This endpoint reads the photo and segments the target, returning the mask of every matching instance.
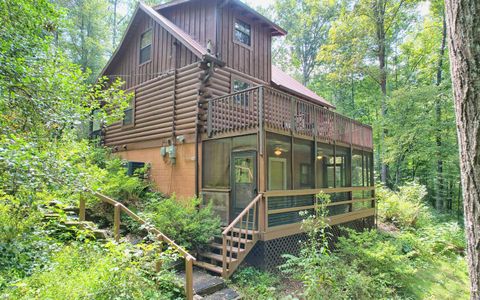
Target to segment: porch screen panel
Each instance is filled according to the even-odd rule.
[[[292,166],[291,153],[291,141],[290,137],[271,133],[267,133],[267,184],[268,190],[287,190],[292,188],[291,172]]]
[[[363,176],[364,172],[363,167],[363,156],[362,151],[358,150],[353,150],[352,153],[352,186],[363,186],[364,181],[363,180]]]
[[[203,161],[203,188],[228,188],[230,185],[229,179],[231,144],[231,139],[220,139],[218,140],[205,141],[203,144],[203,149],[202,153]]]
[[[345,187],[350,186],[350,149],[348,148],[337,146],[335,149],[335,183],[336,181],[335,187]]]
[[[314,188],[314,159],[313,150],[314,152],[313,142],[306,140],[294,139],[293,149],[294,157],[293,161],[294,185],[294,189],[303,189]]]
[[[328,144],[318,143],[317,145],[316,162],[317,166],[316,170],[317,174],[316,175],[317,187],[322,188],[334,188],[334,153],[333,146]]]

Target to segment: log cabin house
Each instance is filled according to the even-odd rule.
[[[372,128],[337,113],[333,105],[298,82],[272,64],[271,51],[272,37],[286,35],[286,31],[238,0],[178,0],[153,7],[139,2],[120,45],[100,75],[113,79],[120,76],[125,82],[125,89],[135,95],[122,121],[105,128],[95,127],[105,145],[113,148],[122,158],[135,163],[150,163],[150,177],[160,191],[168,194],[175,193],[178,197],[201,196],[206,201],[213,201],[215,212],[221,217],[224,227],[222,236],[213,242],[210,250],[198,254],[197,265],[226,277],[230,276],[243,260],[269,269],[281,262],[281,254],[298,251],[298,241],[302,236],[300,211],[312,211],[316,202],[314,195],[321,191],[330,194],[329,221],[334,232],[339,224],[360,228],[375,226]]]

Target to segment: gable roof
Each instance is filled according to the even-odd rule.
[[[122,47],[136,16],[141,11],[145,13],[149,16],[166,30],[174,37],[187,47],[190,51],[200,58],[210,55],[206,48],[199,43],[195,40],[188,34],[169,20],[157,12],[151,7],[147,5],[142,2],[138,2],[131,19],[118,46],[112,55],[100,74],[101,76],[106,72],[116,56]]]
[[[124,43],[125,37],[126,37],[135,18],[139,11],[143,11],[144,12],[171,34],[193,53],[203,59],[208,58],[218,61],[215,57],[210,54],[207,49],[195,40],[191,36],[155,10],[155,9],[141,2],[140,1],[136,8],[119,45],[100,74],[101,77],[106,72]],[[327,107],[336,108],[326,100],[318,95],[272,64],[272,76],[271,80],[273,84],[284,90],[289,92],[311,100]],[[182,2],[191,1],[193,0],[179,0],[173,2]]]
[[[326,100],[318,95],[290,76],[277,67],[272,64],[272,83],[273,83],[280,88],[301,96],[309,98],[309,99],[319,103],[324,106],[332,108],[336,107],[330,103]]]
[[[226,0],[225,3],[226,4],[230,3],[238,6],[245,10],[252,15],[268,25],[272,30],[272,36],[282,36],[287,34],[287,31],[282,28],[278,25],[273,22],[266,17],[259,13],[257,11],[246,4],[238,0]],[[196,0],[174,0],[169,2],[155,6],[154,5],[153,9],[158,11],[185,3],[191,2]]]

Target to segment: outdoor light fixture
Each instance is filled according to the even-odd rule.
[[[280,156],[282,153],[287,152],[289,151],[283,148],[279,145],[276,145],[274,149],[274,153],[276,156]]]
[[[317,154],[317,158],[316,156],[317,160],[322,160],[323,158],[323,152],[322,151],[318,151]]]

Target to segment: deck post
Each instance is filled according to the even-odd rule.
[[[83,222],[83,220],[84,222],[86,217],[85,214],[85,199],[83,194],[80,194],[79,211],[79,221]]]
[[[120,203],[116,203],[114,207],[114,238],[117,243],[120,239],[120,224],[121,220],[120,217],[121,209],[121,205]]]
[[[191,258],[192,257],[186,257],[185,260],[185,289],[186,299],[189,300],[193,300],[193,262]]]
[[[212,99],[210,99],[208,100],[207,115],[207,131],[208,137],[211,137],[212,135],[212,107],[213,103]]]
[[[260,155],[263,155],[264,131],[264,90],[263,86],[260,86],[258,90],[259,96],[259,108],[258,112],[259,138],[259,145]]]

